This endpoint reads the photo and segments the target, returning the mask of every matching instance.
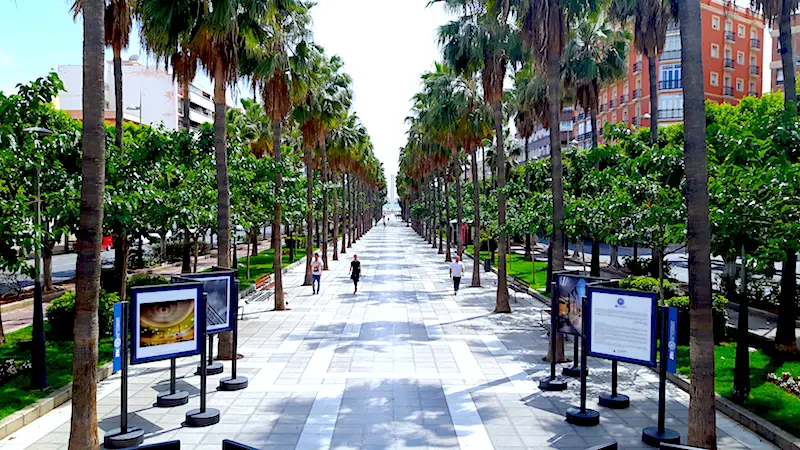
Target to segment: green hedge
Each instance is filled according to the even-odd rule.
[[[159,275],[146,274],[134,276],[128,279],[126,285],[127,299],[131,299],[131,293],[133,287],[144,286],[163,285],[170,284],[170,280],[167,278]]]
[[[50,325],[50,334],[52,338],[63,340],[69,340],[73,338],[73,333],[75,314],[76,309],[75,304],[76,293],[72,292],[68,292],[58,298],[53,300],[47,309],[46,313],[47,319]],[[113,305],[119,301],[119,296],[115,293],[111,293],[101,290],[100,295],[98,312],[99,328],[100,337],[111,336],[113,325]]]
[[[678,341],[679,345],[688,345],[690,332],[690,312],[690,305],[688,296],[680,296],[664,300],[666,306],[678,308]],[[713,296],[712,311],[714,339],[717,344],[725,338],[728,317],[727,310],[728,301],[725,297],[718,295]]]
[[[620,288],[646,292],[659,292],[659,280],[655,278],[640,276],[630,276],[620,281]],[[683,296],[684,292],[677,286],[668,280],[665,279],[663,283],[664,291],[664,298],[667,299],[675,297]]]

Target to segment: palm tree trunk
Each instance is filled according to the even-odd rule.
[[[716,449],[714,369],[714,354],[710,254],[709,201],[707,186],[707,153],[705,140],[706,134],[704,106],[704,76],[702,58],[701,10],[698,0],[679,0],[679,22],[681,27],[682,59],[685,121],[684,126],[686,182],[688,264],[689,278],[688,289],[690,304],[690,365],[692,369],[692,381],[690,385],[690,394],[688,444],[710,449]]]
[[[434,178],[435,181],[434,186],[435,191],[436,215],[436,225],[435,230],[438,240],[438,254],[444,254],[442,231],[442,212],[441,199],[442,195],[441,190],[441,183],[438,171],[436,172]]]
[[[352,247],[355,237],[355,231],[356,221],[354,204],[355,198],[354,190],[352,184],[353,184],[352,175],[348,173],[348,185],[347,183],[348,191],[348,234],[349,232],[348,248]]]
[[[330,233],[329,228],[329,195],[328,191],[329,175],[327,156],[327,147],[324,134],[320,142],[320,146],[322,161],[323,200],[323,213],[322,226],[323,232],[321,253],[322,251],[323,270],[328,270],[328,242]]]
[[[563,172],[560,133],[560,122],[559,118],[561,106],[560,97],[560,69],[559,52],[550,49],[547,64],[548,75],[550,84],[548,89],[551,168],[553,203],[553,233],[550,245],[555,249],[552,253],[552,270],[564,270],[564,257],[563,253],[564,239],[561,227],[564,219],[564,207]]]
[[[306,257],[304,287],[312,284],[312,276],[311,265],[313,249],[313,210],[314,206],[313,201],[313,170],[312,166],[313,158],[310,143],[305,143],[304,155],[306,182],[306,222],[305,226],[306,230]]]
[[[648,68],[649,74],[650,96],[650,137],[651,145],[655,145],[658,138],[658,74],[656,64],[656,55],[648,55]]]
[[[69,450],[81,450],[99,447],[97,435],[97,375],[99,326],[98,321],[99,286],[102,236],[104,184],[105,180],[104,79],[104,2],[100,0],[83,0],[84,35],[83,58],[83,115],[81,208],[76,244],[77,257],[76,270],[76,310],[74,329],[73,390],[69,445]]]
[[[282,273],[282,239],[281,232],[282,210],[282,199],[280,193],[282,191],[283,181],[281,172],[277,170],[275,178],[275,193],[272,232],[273,265],[274,271],[273,278],[275,283],[274,288],[275,310],[281,311],[286,309],[283,292]],[[281,164],[281,138],[282,124],[281,120],[273,120],[273,139],[274,159],[277,164]]]
[[[446,247],[445,262],[452,262],[451,249],[451,228],[450,224],[451,218],[450,212],[449,193],[447,178],[447,176],[444,177],[444,197],[446,218],[445,225]]]
[[[214,141],[216,160],[216,174],[218,205],[217,222],[218,244],[217,265],[223,267],[230,267],[230,194],[228,173],[226,139],[226,109],[225,76],[222,64],[217,64],[214,76],[214,102],[215,106],[214,127]]]
[[[508,243],[507,234],[504,229],[506,218],[506,196],[504,190],[506,179],[506,173],[505,154],[503,138],[503,122],[502,101],[497,101],[492,104],[494,119],[494,124],[496,140],[496,158],[498,191],[497,195],[498,199],[498,259],[497,268],[498,278],[495,313],[510,313],[511,311],[509,300],[506,259],[507,261]]]
[[[463,221],[463,201],[462,197],[460,176],[461,168],[458,158],[458,153],[456,149],[452,149],[453,165],[455,172],[454,176],[457,212],[456,236],[455,238],[456,242],[457,256],[463,257],[462,227]]]
[[[339,260],[338,250],[339,228],[340,221],[339,219],[338,198],[338,194],[335,187],[332,194],[333,203],[333,254],[332,258],[334,262]],[[331,175],[334,182],[335,181],[338,182],[338,176],[335,172]]]
[[[477,149],[472,149],[471,154],[471,167],[473,186],[473,208],[474,212],[473,223],[473,262],[472,287],[481,287],[480,274],[480,199],[477,165]]]
[[[530,231],[526,231],[525,236],[525,241],[524,260],[532,260],[532,256],[531,235]],[[529,139],[530,137],[526,135],[524,139],[524,144],[525,164],[527,165],[529,161]],[[530,182],[529,177],[530,176],[526,175],[526,184],[530,189]]]
[[[183,113],[182,124],[183,128],[188,132],[191,128],[191,124],[189,115],[190,113],[190,106],[189,79],[186,73],[181,75],[181,84],[183,92],[182,103],[182,109]]]
[[[785,350],[797,351],[796,336],[795,337],[796,297],[797,288],[796,275],[797,260],[796,253],[797,249],[787,248],[783,264],[780,283],[781,287],[780,291],[779,312],[775,344],[778,349]],[[789,0],[782,0],[782,10],[779,25],[779,32],[780,46],[783,51],[781,58],[784,78],[785,108],[791,114],[797,114],[796,73],[794,55],[792,29],[793,2]]]
[[[348,209],[347,200],[346,178],[346,174],[343,173],[342,176],[341,188],[342,192],[342,212],[341,216],[342,226],[342,236],[341,253],[345,255],[347,245],[346,245],[348,237],[348,224],[347,215]]]

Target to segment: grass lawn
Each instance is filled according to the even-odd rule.
[[[516,254],[507,254],[507,269],[508,275],[520,282],[528,285],[533,289],[543,292],[546,287],[546,271],[547,265],[546,261],[536,261],[536,279],[534,284],[533,279],[533,262],[524,259],[524,255]],[[482,251],[480,256],[481,260],[481,265],[483,260],[489,258],[490,255],[488,251]],[[470,246],[465,250],[474,255],[474,248]],[[497,260],[497,254],[495,253],[495,265]]]
[[[750,398],[743,404],[745,408],[796,436],[800,436],[800,398],[785,391],[779,387],[767,381],[766,375],[773,372],[780,376],[782,372],[789,372],[795,377],[800,376],[800,362],[796,361],[784,362],[765,354],[760,350],[750,353],[750,367],[751,389]],[[731,399],[733,384],[736,346],[734,342],[716,346],[715,353],[715,391],[725,398]],[[678,346],[678,372],[682,375],[689,377],[689,346]]]
[[[240,290],[243,290],[253,284],[257,278],[268,273],[274,273],[273,264],[274,253],[271,248],[261,252],[256,256],[250,256],[250,277],[246,277],[246,265],[247,257],[238,258],[238,278],[240,281]],[[305,248],[296,250],[294,260],[289,259],[288,249],[284,249],[282,265],[284,267],[305,257]]]
[[[50,389],[43,391],[32,391],[28,389],[29,383],[29,374],[25,373],[17,376],[0,386],[0,419],[5,417],[45,397],[53,390],[61,387],[72,381],[73,361],[73,341],[53,341],[47,340],[46,345],[47,378],[50,385]],[[6,334],[6,343],[0,347],[0,360],[12,359],[21,361],[30,359],[30,350],[24,349],[19,345],[21,341],[31,340],[32,327],[28,327]],[[99,360],[98,367],[111,360],[113,346],[112,337],[107,337],[100,340],[99,349]],[[49,328],[49,324],[45,323],[46,332]]]

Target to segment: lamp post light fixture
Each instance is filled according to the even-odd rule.
[[[41,279],[41,254],[40,247],[42,243],[39,233],[41,226],[40,172],[41,168],[38,162],[35,166],[34,177],[35,211],[34,224],[37,235],[36,243],[34,247],[34,272],[33,315],[31,375],[30,374],[31,389],[40,390],[47,388],[46,360],[44,326],[43,297]],[[34,137],[34,145],[38,147],[41,139],[53,134],[51,130],[39,127],[32,127],[22,130]]]

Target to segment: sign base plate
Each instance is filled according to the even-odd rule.
[[[575,378],[580,378],[582,371],[580,366],[569,366],[571,367],[566,367],[562,369],[562,375]]]
[[[188,403],[189,397],[188,392],[184,391],[176,391],[175,393],[171,394],[168,393],[157,396],[156,406],[164,408],[167,407],[173,407],[181,405]]]
[[[548,392],[558,391],[562,391],[566,390],[568,386],[566,381],[558,378],[552,379],[547,378],[540,380],[539,385],[540,390]]]
[[[128,427],[126,433],[122,433],[120,428],[113,429],[106,433],[104,437],[104,447],[111,449],[119,449],[123,448],[136,447],[142,444],[144,440],[144,432],[141,428],[135,427]]]
[[[586,409],[583,411],[576,407],[567,408],[566,415],[566,420],[567,422],[577,426],[590,427],[599,425],[600,419],[600,413],[591,409]]]
[[[229,377],[225,377],[221,379],[217,390],[224,391],[234,391],[243,389],[247,388],[249,381],[247,377],[239,376],[235,378]]]
[[[680,443],[680,433],[666,427],[662,433],[658,432],[658,427],[648,427],[643,429],[642,434],[642,442],[653,447],[659,447],[660,443],[665,442],[665,443],[678,444]]]
[[[186,425],[190,427],[204,427],[216,424],[220,419],[220,410],[212,408],[207,408],[205,412],[201,412],[200,409],[195,409],[189,410],[186,414]]]
[[[221,362],[215,362],[211,364],[207,364],[206,371],[207,375],[216,375],[222,373],[224,368]],[[197,369],[194,375],[200,375],[201,367],[198,363]]]
[[[605,407],[613,409],[624,409],[630,407],[630,400],[628,396],[623,394],[612,395],[611,393],[600,393],[598,401],[599,405]]]

